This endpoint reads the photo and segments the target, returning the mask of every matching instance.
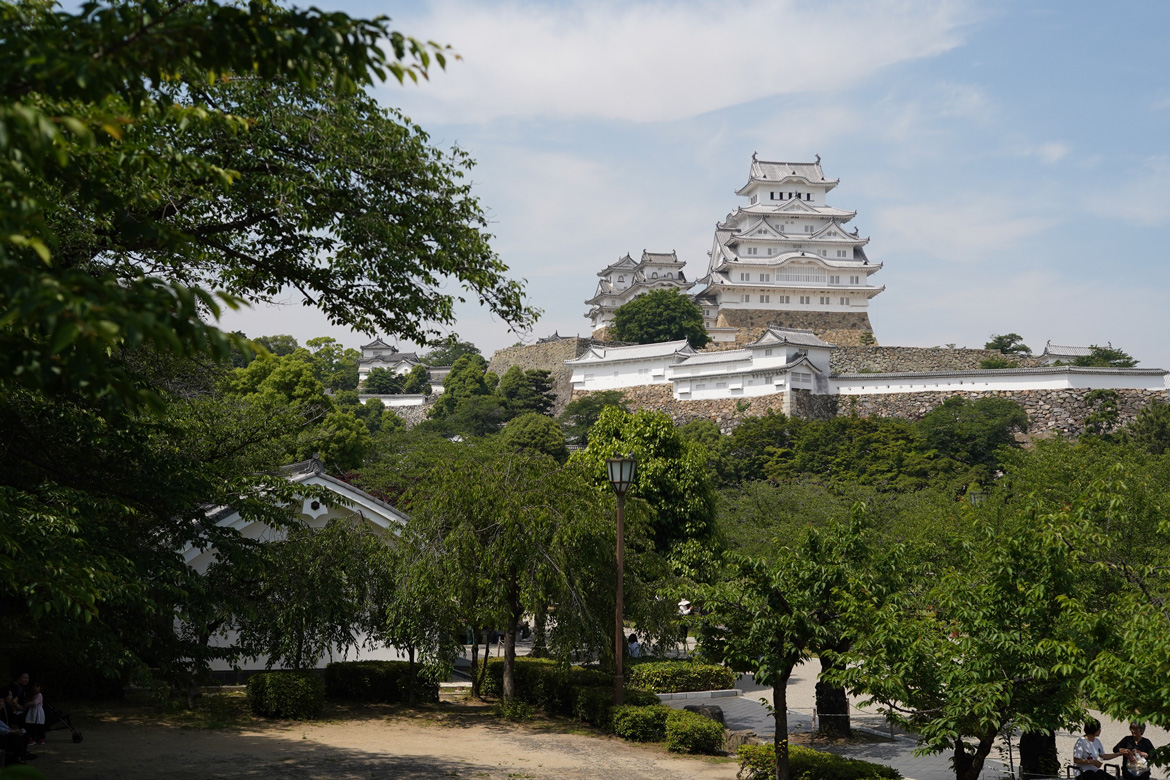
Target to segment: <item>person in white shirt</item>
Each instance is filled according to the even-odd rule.
[[[1078,739],[1074,747],[1073,757],[1074,771],[1078,780],[1107,780],[1110,776],[1103,768],[1105,760],[1118,757],[1120,753],[1104,754],[1104,747],[1099,738],[1101,731],[1101,724],[1093,718],[1085,723],[1085,735]]]

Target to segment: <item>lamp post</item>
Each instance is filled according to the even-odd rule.
[[[632,487],[636,474],[636,461],[631,454],[624,456],[618,455],[606,460],[608,479],[615,492],[617,501],[616,538],[616,566],[615,649],[614,706],[623,704],[623,662],[625,646],[623,611],[624,532],[623,527],[624,497],[627,491]]]

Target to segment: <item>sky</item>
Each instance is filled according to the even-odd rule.
[[[601,269],[627,253],[676,250],[691,280],[705,275],[715,224],[745,200],[733,193],[747,181],[750,159],[810,161],[819,153],[827,177],[841,179],[828,204],[853,211],[870,259],[885,265],[870,281],[886,287],[868,309],[881,345],[982,347],[992,334],[1016,332],[1038,353],[1048,340],[1061,345],[1113,344],[1151,367],[1170,368],[1170,240],[1170,2],[904,0],[657,2],[593,0],[380,3],[364,1],[316,4],[361,16],[384,14],[405,34],[449,44],[460,57],[416,87],[389,83],[374,90],[381,104],[398,108],[428,131],[438,147],[460,146],[475,158],[474,190],[491,221],[492,245],[544,314],[530,332],[517,334],[478,305],[463,306],[453,331],[485,352],[553,334],[589,334],[586,312]],[[354,348],[369,340],[293,303],[231,314],[221,324],[254,336],[288,332],[300,341],[326,334]]]

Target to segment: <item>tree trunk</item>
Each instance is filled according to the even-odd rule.
[[[1020,767],[1020,780],[1027,780],[1038,777],[1057,777],[1060,773],[1060,765],[1054,732],[1030,732],[1022,734],[1019,743]]]
[[[509,607],[505,629],[504,642],[504,663],[502,687],[502,697],[504,701],[511,702],[515,697],[515,685],[514,672],[516,653],[516,634],[522,612],[519,600],[519,588],[518,577],[513,574],[508,579],[508,603]]]
[[[818,681],[815,687],[816,708],[820,722],[819,734],[829,737],[852,737],[848,698],[844,688],[832,686],[826,683]],[[833,666],[822,656],[820,660],[821,666],[821,677]]]
[[[982,736],[973,753],[968,753],[965,745],[961,739],[957,739],[953,761],[953,766],[957,780],[978,780],[983,768],[986,758],[993,747],[997,732],[993,731]]]
[[[408,648],[408,698],[407,702],[409,706],[414,706],[416,702],[416,675],[415,648],[412,646]]]
[[[481,699],[481,683],[483,678],[478,669],[479,628],[472,627],[470,631],[471,637],[471,673],[472,697],[475,699]],[[486,668],[486,657],[484,665]]]
[[[547,605],[538,605],[534,615],[533,646],[529,654],[530,658],[544,658],[548,656],[547,645]]]
[[[773,683],[773,715],[775,723],[774,750],[776,759],[775,780],[789,780],[790,775],[789,766],[786,687],[788,682],[788,675],[784,675],[781,679]]]

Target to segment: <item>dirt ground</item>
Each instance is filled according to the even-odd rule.
[[[46,745],[35,748],[41,757],[33,765],[53,780],[125,780],[165,778],[295,778],[301,780],[483,778],[487,780],[529,778],[533,780],[674,780],[678,778],[732,780],[739,766],[728,758],[674,756],[659,746],[633,744],[560,720],[536,719],[518,724],[497,719],[486,706],[447,702],[423,711],[392,707],[328,705],[322,720],[310,722],[264,721],[245,712],[241,695],[206,697],[197,712],[165,714],[151,703],[130,702],[101,707],[73,706],[73,724],[85,737],[80,744],[71,743],[69,731],[52,731]]]

